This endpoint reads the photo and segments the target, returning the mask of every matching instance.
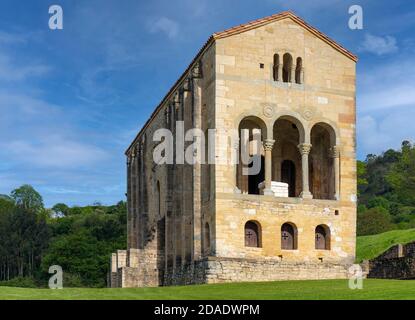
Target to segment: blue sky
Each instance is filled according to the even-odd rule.
[[[99,201],[105,204],[111,204],[125,198],[125,159],[123,152],[158,103],[211,33],[287,9],[291,10],[359,56],[358,71],[358,156],[363,159],[367,153],[378,153],[389,148],[398,148],[403,139],[415,140],[415,37],[415,2],[401,0],[389,1],[305,0],[179,0],[175,1],[91,0],[50,1],[1,0],[0,8],[0,193],[9,194],[11,190],[25,183],[33,185],[43,196],[47,207],[61,201],[71,205],[83,205]],[[364,11],[364,30],[351,31],[348,27],[348,7],[353,4],[360,4]],[[52,31],[48,28],[48,7],[53,4],[60,4],[64,12],[64,30]]]

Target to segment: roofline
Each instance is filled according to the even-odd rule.
[[[284,11],[279,13],[266,17],[255,20],[212,34],[201,48],[188,66],[179,78],[173,85],[168,92],[149,117],[125,152],[125,155],[128,155],[135,144],[145,130],[161,109],[162,105],[170,98],[182,81],[184,81],[187,75],[193,66],[211,45],[215,43],[216,40],[242,33],[273,22],[281,20],[285,18],[290,18],[299,24],[307,30],[355,62],[358,62],[358,57],[354,54],[317,29],[309,24],[291,11]]]

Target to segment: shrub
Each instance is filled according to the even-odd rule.
[[[0,286],[14,287],[31,288],[37,288],[38,286],[36,282],[33,278],[29,277],[18,277],[5,281],[0,281]]]

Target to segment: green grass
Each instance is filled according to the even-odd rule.
[[[60,290],[0,287],[0,299],[37,300],[91,300],[95,299],[112,300],[126,300],[134,299],[151,300],[178,299],[182,300],[213,299],[238,299],[247,300],[251,299],[292,300],[302,299],[307,300],[345,300],[354,299],[363,300],[368,299],[372,300],[395,299],[415,299],[415,280],[408,280],[404,281],[396,280],[365,279],[363,290],[352,290],[348,288],[348,280],[291,281],[244,283],[236,283],[207,285],[179,286],[159,288],[103,289],[81,288],[67,288]],[[396,230],[377,235],[357,237],[357,261],[374,258],[392,246],[399,243],[407,243],[415,240],[415,229],[408,230]]]
[[[407,230],[395,230],[376,235],[364,236],[357,237],[357,244],[356,261],[359,262],[377,257],[379,255],[394,245],[399,244],[399,243],[404,244],[410,242],[415,241],[415,229],[409,229]]]
[[[0,287],[0,299],[33,299],[75,300],[79,299],[84,300],[101,299],[105,300],[140,299],[154,300],[167,299],[196,300],[201,299],[269,299],[292,300],[302,299],[309,300],[318,300],[329,299],[333,300],[366,299],[376,300],[391,299],[415,299],[415,281],[381,280],[368,279],[363,281],[363,290],[352,290],[348,288],[348,280],[289,281],[252,283],[238,283],[205,285],[183,286],[156,288],[110,289],[90,289],[84,288],[80,289],[72,288],[59,290],[41,289],[31,289],[4,287]]]

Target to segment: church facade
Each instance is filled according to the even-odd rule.
[[[355,260],[356,222],[355,100],[355,72],[357,57],[291,12],[283,12],[214,34],[208,40],[147,121],[126,152],[127,162],[128,250],[119,250],[112,255],[109,282],[111,287],[130,287],[246,281],[347,278],[347,269]],[[222,133],[215,136],[213,161],[178,164],[176,152],[172,164],[158,164],[154,162],[153,153],[159,143],[153,138],[158,129],[164,128],[172,131],[174,148],[190,146],[191,141],[179,142],[177,136],[179,121],[185,132],[195,127],[206,133],[213,129]],[[222,139],[229,132],[243,132],[242,128],[249,133],[249,139],[259,132],[259,154],[260,170],[252,175],[244,174],[245,163],[214,162],[218,156],[226,156],[241,148],[241,140]]]

